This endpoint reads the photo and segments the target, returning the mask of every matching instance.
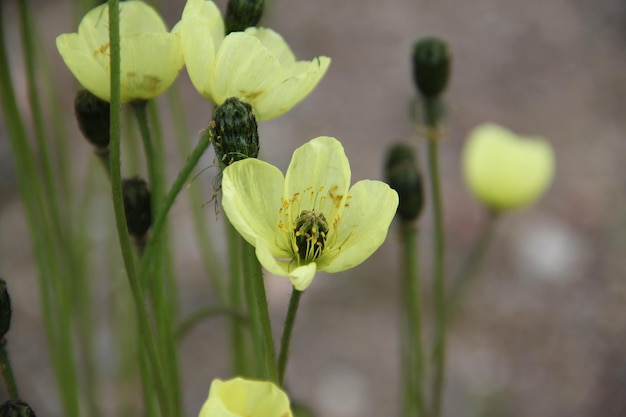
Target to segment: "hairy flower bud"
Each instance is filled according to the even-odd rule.
[[[0,278],[0,341],[9,330],[11,321],[12,312],[11,305],[11,300],[7,288],[6,282]]]
[[[19,400],[9,400],[0,405],[0,417],[36,417],[34,412],[26,402]]]
[[[265,0],[231,0],[228,2],[226,14],[225,23],[226,35],[232,32],[243,31],[249,27],[257,26],[263,14]]]
[[[391,188],[397,191],[399,198],[399,202],[397,214],[404,222],[409,222],[418,218],[423,210],[424,200],[424,193],[421,173],[416,162],[413,147],[403,144],[398,144],[391,147],[387,155],[385,167],[385,173],[387,181]]]
[[[84,137],[100,151],[104,151],[108,149],[110,140],[110,103],[99,98],[87,90],[84,89],[79,91],[76,95],[74,104],[75,112],[79,127]]]
[[[451,57],[446,43],[440,39],[434,38],[424,38],[415,43],[413,50],[412,60],[413,66],[413,77],[416,87],[423,97],[431,99],[440,96],[447,86],[451,69]]]
[[[122,183],[125,214],[127,227],[130,235],[136,238],[143,238],[152,224],[151,195],[146,181],[138,177],[129,179],[125,179]]]
[[[214,118],[209,124],[210,136],[211,134],[215,151],[221,165],[227,166],[236,161],[248,158],[257,158],[259,151],[259,138],[256,120],[251,105],[232,96],[214,110]]]

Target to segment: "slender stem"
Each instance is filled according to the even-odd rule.
[[[493,237],[499,217],[498,213],[490,211],[486,221],[484,222],[480,232],[469,253],[464,261],[448,298],[449,311],[448,312],[448,326],[456,315],[463,301],[463,297],[472,282],[475,278],[485,257]]]
[[[215,306],[201,309],[195,312],[181,322],[178,327],[176,334],[178,340],[184,338],[187,333],[202,320],[220,316],[230,317],[235,320],[245,325],[249,324],[249,321],[246,315],[240,311],[227,306]]]
[[[7,391],[10,399],[14,400],[18,400],[19,398],[18,390],[6,348],[6,340],[2,339],[0,342],[0,366],[5,383],[7,387]]]
[[[277,369],[273,338],[263,277],[262,270],[255,253],[255,247],[244,241],[244,262],[247,267],[245,277],[245,285],[250,287],[253,293],[253,296],[251,308],[255,309],[258,320],[251,324],[259,327],[262,340],[263,352],[263,359],[265,367],[265,378],[274,383],[278,383],[278,373]]]
[[[171,415],[165,383],[161,366],[160,366],[152,330],[144,301],[142,288],[136,271],[131,242],[126,225],[123,198],[121,174],[120,133],[120,120],[121,98],[119,12],[119,0],[109,0],[109,19],[111,84],[110,127],[110,166],[113,206],[120,247],[137,314],[140,339],[144,345],[152,371],[156,394],[160,404],[162,415],[167,416]]]
[[[289,351],[292,333],[301,296],[303,292],[298,290],[293,286],[283,331],[281,339],[281,344],[278,362],[278,382],[281,387],[284,383],[285,373],[289,355]]]
[[[242,240],[230,222],[227,222],[227,232],[230,280],[230,297],[229,304],[232,309],[237,309],[241,308],[241,283],[242,279],[241,268],[241,244]],[[245,351],[244,336],[242,327],[240,321],[233,317],[230,322],[231,356],[232,369],[236,375],[246,375]]]
[[[445,242],[443,223],[443,210],[441,192],[441,186],[439,170],[439,157],[438,153],[439,137],[438,123],[439,115],[439,102],[435,99],[424,99],[424,106],[426,121],[428,149],[428,161],[430,185],[432,195],[434,223],[434,294],[435,316],[435,337],[432,355],[433,367],[433,396],[432,413],[433,417],[439,417],[441,413],[445,379],[446,343],[446,292],[444,266]]]
[[[145,287],[151,262],[155,254],[156,244],[160,235],[163,231],[169,211],[192,171],[209,145],[211,140],[208,132],[205,132],[189,157],[186,163],[179,173],[170,190],[165,197],[156,214],[141,263],[139,276],[141,280],[142,288]]]
[[[404,405],[408,408],[407,415],[414,416],[417,411],[417,416],[424,416],[425,409],[424,398],[424,385],[425,370],[422,334],[421,299],[421,293],[418,263],[418,229],[413,223],[403,223],[401,227],[403,252],[403,279],[401,288],[404,305],[403,311],[406,315],[402,331],[404,335],[403,351],[406,355],[403,355],[404,384]]]

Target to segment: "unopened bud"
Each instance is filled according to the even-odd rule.
[[[85,138],[100,151],[104,151],[108,149],[110,141],[110,103],[99,98],[94,95],[84,88],[77,93],[74,104],[76,116],[80,130]]]
[[[238,31],[243,31],[247,28],[257,26],[263,14],[265,0],[231,0],[228,2],[225,20],[225,24],[226,34]]]
[[[412,59],[413,67],[413,77],[415,85],[423,97],[431,99],[440,96],[447,86],[451,69],[451,57],[446,43],[439,39],[435,38],[424,38],[414,44]]]
[[[214,119],[209,123],[209,133],[212,137],[214,148],[221,165],[226,166],[236,161],[248,158],[257,158],[259,151],[259,138],[256,120],[251,105],[233,97],[228,99],[214,110]]]
[[[36,417],[34,412],[26,402],[19,400],[10,400],[0,405],[0,417]]]
[[[12,313],[11,304],[11,300],[7,288],[6,282],[0,278],[0,340],[2,340],[10,328],[11,319]]]
[[[130,235],[136,238],[143,238],[152,224],[151,195],[146,181],[138,177],[134,178],[123,180],[122,185],[125,214],[127,227]]]
[[[422,211],[424,203],[424,193],[421,173],[418,167],[413,148],[411,146],[403,144],[396,144],[388,151],[385,167],[385,173],[387,181],[391,188],[397,192],[399,197],[399,202],[397,214],[404,222],[409,222],[418,218]]]

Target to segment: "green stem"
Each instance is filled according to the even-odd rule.
[[[439,417],[441,413],[445,379],[446,343],[446,295],[444,265],[445,245],[444,238],[443,215],[438,148],[440,136],[438,128],[439,110],[439,102],[435,99],[425,99],[424,104],[426,121],[428,149],[428,161],[430,185],[432,195],[434,223],[434,294],[435,316],[435,336],[432,356],[433,366],[433,396],[432,413],[433,417]]]
[[[252,299],[248,298],[250,308],[256,310],[256,314],[250,316],[254,321],[252,325],[258,328],[260,332],[263,354],[262,358],[265,366],[264,378],[274,383],[278,383],[278,373],[277,369],[273,338],[263,277],[262,270],[255,253],[255,247],[244,241],[244,265],[246,265],[245,281],[244,285],[252,290]]]
[[[238,310],[223,306],[217,306],[213,307],[209,307],[201,309],[192,314],[181,322],[176,333],[176,336],[178,340],[182,339],[196,325],[203,320],[219,316],[224,316],[229,317],[243,324],[249,324],[249,321],[245,314]]]
[[[298,290],[293,286],[283,331],[283,335],[282,333],[280,352],[278,362],[278,382],[281,387],[284,383],[284,378],[289,355],[289,351],[292,333],[301,296],[303,292]]]
[[[0,366],[5,383],[7,387],[7,391],[10,399],[13,400],[17,400],[21,397],[19,397],[17,385],[14,376],[6,347],[6,340],[2,339],[0,342]]]
[[[405,415],[412,416],[424,416],[425,411],[423,383],[424,385],[425,369],[422,335],[421,293],[418,263],[418,229],[413,223],[403,223],[401,227],[403,256],[403,277],[401,289],[402,293],[401,297],[404,301],[403,312],[406,316],[403,322],[402,332],[404,341],[403,345],[403,362],[404,380],[403,387]]]
[[[172,415],[166,392],[166,387],[162,369],[159,361],[150,322],[144,301],[143,292],[136,270],[131,242],[126,225],[123,198],[121,172],[120,133],[121,89],[120,70],[120,44],[119,21],[119,0],[109,0],[109,19],[111,84],[110,127],[110,166],[113,206],[120,247],[135,306],[139,327],[139,336],[146,351],[151,368],[156,393],[161,409],[161,415],[166,416]],[[145,391],[149,387],[144,387]]]
[[[483,225],[481,230],[468,255],[464,261],[448,298],[449,311],[448,314],[448,325],[452,322],[462,304],[463,298],[472,281],[475,279],[493,238],[499,217],[498,213],[490,211],[486,220]]]

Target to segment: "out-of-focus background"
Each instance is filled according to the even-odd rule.
[[[445,416],[570,417],[626,415],[626,173],[626,117],[626,4],[621,0],[586,1],[582,0],[358,0],[272,0],[263,23],[281,33],[301,60],[324,54],[332,58],[330,69],[313,94],[283,117],[260,124],[262,158],[285,170],[294,148],[315,137],[326,134],[341,139],[351,163],[353,180],[382,178],[382,162],[389,144],[410,140],[423,149],[423,140],[408,119],[408,105],[414,93],[409,59],[412,45],[420,36],[437,35],[449,43],[454,59],[452,80],[447,93],[446,137],[441,143],[448,277],[453,278],[484,220],[484,212],[466,191],[460,173],[460,156],[466,134],[477,125],[491,120],[519,133],[548,137],[557,154],[557,173],[550,191],[535,206],[507,215],[499,225],[495,241],[455,323],[450,330]],[[391,228],[386,244],[369,260],[355,269],[335,275],[319,274],[302,299],[286,381],[293,399],[307,404],[321,417],[360,417],[391,416],[399,414],[398,281],[399,243],[397,226]],[[31,244],[20,201],[5,130],[0,127],[0,274],[8,281],[13,299],[14,319],[8,346],[22,393],[41,416],[60,416],[46,348]],[[228,377],[226,322],[218,319],[198,325],[181,343],[181,366],[187,415],[196,415],[214,377]],[[72,101],[77,85],[55,50],[56,35],[77,30],[70,0],[32,1],[43,41],[62,99],[78,173],[97,162],[73,121]],[[170,218],[176,241],[176,266],[183,316],[213,299],[192,234],[187,201],[183,195]],[[195,92],[183,69],[177,82],[191,131],[198,132],[211,119],[211,106]],[[7,1],[2,28],[14,45],[10,52],[14,80],[24,111],[28,111],[14,2]],[[431,211],[427,208],[420,223],[426,322],[431,323]],[[268,293],[275,332],[281,329],[290,289],[285,278],[267,277]],[[112,232],[105,185],[102,185],[102,224],[94,224],[92,252],[104,251]],[[107,305],[116,294],[107,283],[109,268],[104,266],[93,273],[104,289],[94,305],[106,324]],[[114,361],[108,346],[116,342],[105,324],[98,333],[98,348],[104,377]],[[159,7],[170,27],[177,22],[185,1],[171,0]],[[213,207],[205,208],[216,244],[223,242],[221,221],[213,222]],[[204,187],[208,201],[213,170],[209,170],[192,185]],[[103,402],[114,401],[115,386],[101,386]],[[174,151],[169,150],[171,179],[181,165]],[[202,163],[209,166],[212,156],[208,155]],[[227,2],[218,0],[222,12]]]

